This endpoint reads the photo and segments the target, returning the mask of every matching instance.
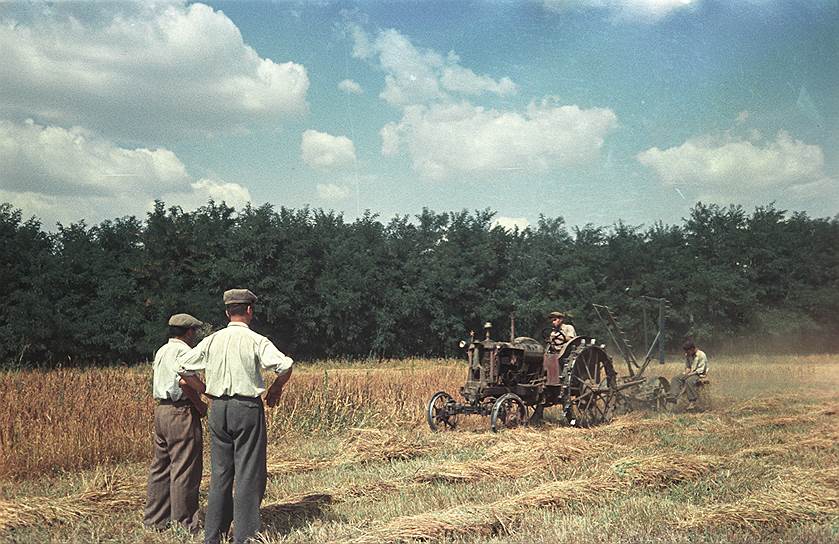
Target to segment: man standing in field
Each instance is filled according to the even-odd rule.
[[[550,312],[548,317],[551,319],[552,329],[549,335],[547,349],[549,353],[559,353],[562,349],[570,340],[576,336],[575,328],[572,325],[564,323],[567,314],[558,311]]]
[[[230,322],[227,327],[205,338],[194,348],[180,357],[181,374],[186,377],[196,370],[205,370],[206,393],[212,400],[208,421],[211,439],[211,478],[205,524],[205,543],[216,544],[228,533],[232,522],[234,526],[234,543],[244,543],[256,534],[261,526],[260,507],[267,481],[266,453],[267,437],[262,394],[266,392],[261,370],[271,370],[278,374],[265,395],[268,406],[275,406],[291,374],[293,361],[277,349],[271,341],[248,328],[254,316],[253,306],[258,298],[248,289],[232,289],[224,292],[223,299]]]
[[[178,373],[178,356],[189,351],[190,347],[195,345],[197,330],[203,323],[188,314],[175,314],[169,320],[169,341],[156,352],[153,367],[153,395],[157,402],[154,414],[154,458],[149,473],[146,503],[143,522],[148,528],[162,530],[173,522],[181,524],[192,533],[199,532],[198,505],[199,489],[202,473],[202,433],[200,419],[207,413],[207,405],[199,398],[205,386],[197,377],[181,378]]]
[[[670,402],[676,402],[680,393],[684,389],[687,394],[689,404],[686,409],[694,409],[697,398],[697,386],[700,380],[706,376],[707,370],[707,357],[705,353],[697,348],[692,340],[688,340],[683,345],[686,364],[684,374],[674,377],[671,383]]]

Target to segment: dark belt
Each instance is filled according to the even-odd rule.
[[[258,403],[262,403],[262,397],[258,396],[254,397],[239,395],[221,395],[217,396],[209,395],[205,395],[214,400],[220,400],[224,401],[231,400],[236,400],[248,402]]]
[[[188,406],[193,405],[189,399],[182,399],[175,401],[168,399],[157,399],[158,405],[173,406],[177,407]]]

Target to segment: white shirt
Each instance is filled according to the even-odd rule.
[[[560,352],[563,346],[568,343],[571,339],[577,336],[575,329],[572,325],[563,323],[558,330],[553,328],[549,335],[549,348],[556,353]]]
[[[192,349],[180,356],[177,360],[182,371],[205,370],[206,395],[216,397],[226,395],[239,395],[249,397],[259,397],[266,390],[260,369],[272,370],[279,374],[289,370],[293,364],[293,360],[279,351],[269,339],[251,330],[246,323],[238,322],[230,322],[227,327],[208,336]]]
[[[694,356],[686,356],[686,367],[692,372],[702,375],[707,374],[707,355],[702,351],[697,349]]]
[[[153,398],[160,400],[167,400],[177,401],[182,398],[183,392],[178,382],[180,378],[178,371],[179,367],[178,358],[181,354],[188,352],[190,348],[186,343],[176,338],[171,338],[167,343],[156,351],[153,366]]]

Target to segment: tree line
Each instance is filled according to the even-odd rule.
[[[259,295],[253,327],[296,358],[349,357],[451,356],[459,352],[456,343],[491,320],[495,337],[507,339],[511,314],[515,315],[517,335],[540,336],[548,311],[568,310],[579,333],[606,336],[590,304],[610,305],[639,352],[643,337],[651,338],[658,308],[645,297],[667,298],[665,346],[674,351],[686,336],[715,349],[823,350],[839,348],[839,221],[763,206],[749,213],[741,207],[697,204],[680,225],[627,225],[568,227],[562,218],[540,217],[536,225],[511,231],[495,225],[492,210],[437,213],[425,208],[416,216],[401,216],[384,223],[370,213],[348,223],[339,212],[264,206],[239,209],[212,201],[192,213],[158,202],[145,218],[123,217],[88,226],[83,220],[47,233],[37,218],[26,219],[11,203],[0,204],[0,284],[4,295],[0,311],[0,360],[4,366],[43,366],[133,362],[149,359],[164,340],[168,316],[187,311],[217,329],[226,323],[220,294],[230,287],[247,287]]]

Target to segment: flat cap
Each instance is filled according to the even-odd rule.
[[[234,304],[254,304],[257,300],[256,295],[247,289],[231,289],[224,292],[223,299],[225,305]]]
[[[554,311],[549,314],[548,317],[552,319],[555,318],[565,318],[566,314],[563,312],[558,311]]]
[[[168,325],[171,326],[187,328],[195,328],[200,327],[204,324],[201,321],[190,315],[185,313],[179,313],[171,316],[168,322]]]

